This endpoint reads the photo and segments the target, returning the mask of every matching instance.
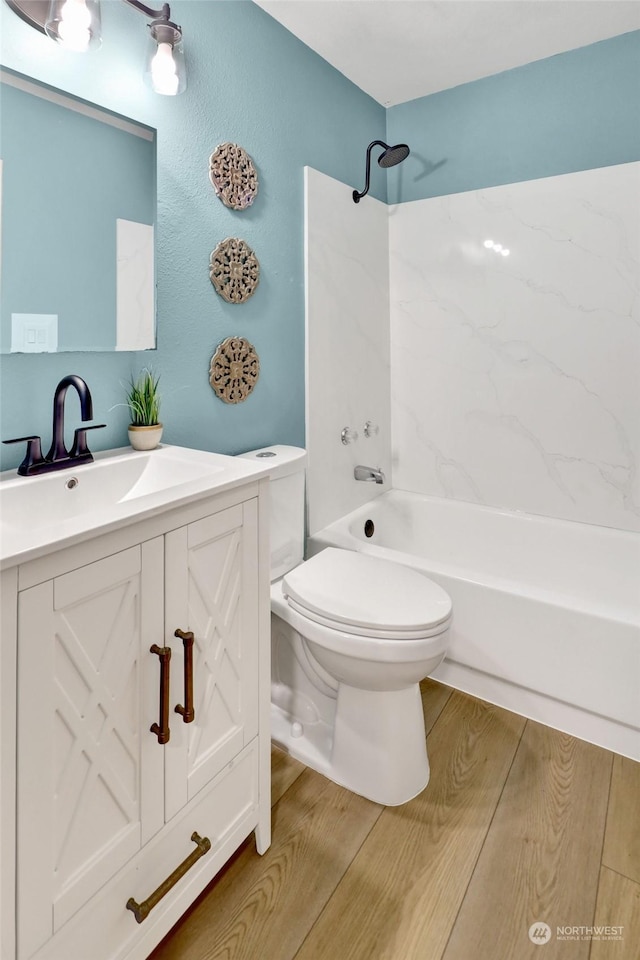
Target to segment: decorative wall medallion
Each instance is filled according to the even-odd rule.
[[[217,292],[229,303],[243,303],[251,297],[258,286],[260,269],[259,263],[253,251],[243,240],[235,238],[227,238],[218,245],[211,255],[210,260],[210,279]]]
[[[227,142],[218,146],[210,158],[209,176],[218,196],[226,206],[236,210],[244,210],[254,202],[258,192],[258,176],[251,157],[237,144]]]
[[[229,337],[220,344],[211,360],[209,381],[217,396],[226,403],[238,403],[246,400],[254,388],[259,376],[259,359],[254,347],[249,341],[242,337]]]

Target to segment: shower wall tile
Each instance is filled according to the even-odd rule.
[[[307,476],[309,533],[314,533],[380,494],[391,486],[390,465],[389,298],[388,222],[386,205],[368,195],[357,204],[352,203],[352,188],[308,167],[305,172],[306,288],[306,444],[309,458]],[[374,483],[354,481],[353,470],[356,463],[382,468],[389,481],[383,486]],[[358,441],[345,446],[341,441],[341,430],[347,426],[358,432]],[[368,419],[378,427],[377,435],[366,439],[363,428]]]
[[[640,163],[630,163],[443,197],[410,202],[390,209],[391,386],[393,478],[395,487],[522,511],[628,529],[640,529],[640,491],[638,473],[640,450],[640,294]],[[489,240],[509,250],[508,257],[484,244]]]

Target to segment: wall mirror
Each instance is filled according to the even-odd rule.
[[[2,226],[0,256],[0,353],[141,350],[155,348],[155,275],[154,228],[156,213],[156,130],[3,68],[0,72],[0,206]]]

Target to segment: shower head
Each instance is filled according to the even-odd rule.
[[[406,159],[410,152],[408,145],[404,144],[398,144],[398,145],[387,147],[378,159],[378,163],[380,167],[385,168],[393,167]]]
[[[367,147],[366,160],[366,178],[364,191],[360,192],[354,190],[352,195],[354,203],[359,203],[360,199],[368,193],[370,182],[370,174],[371,152],[373,147],[378,145],[384,148],[382,153],[378,158],[378,163],[381,168],[388,168],[397,165],[407,158],[410,152],[408,145],[404,144],[399,144],[391,146],[381,141],[374,141]]]

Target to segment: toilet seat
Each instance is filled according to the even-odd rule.
[[[312,621],[347,634],[387,640],[412,640],[437,635],[447,629],[452,607],[448,594],[432,581],[410,567],[365,554],[329,547],[286,574],[282,582],[283,594],[291,608]]]
[[[431,627],[424,627],[414,631],[386,630],[381,630],[370,627],[361,627],[343,623],[337,620],[322,616],[304,608],[289,597],[287,601],[289,607],[307,619],[333,630],[356,637],[364,637],[383,640],[407,641],[422,639],[441,634],[449,628],[449,618]]]

